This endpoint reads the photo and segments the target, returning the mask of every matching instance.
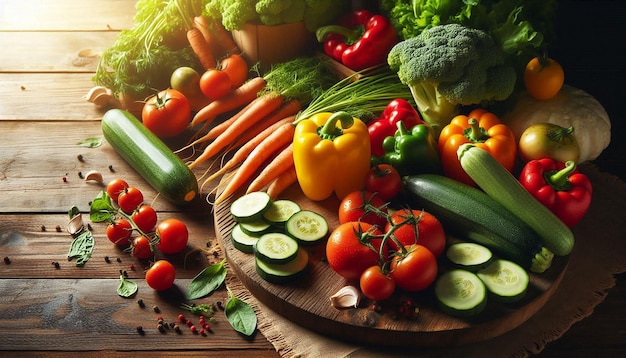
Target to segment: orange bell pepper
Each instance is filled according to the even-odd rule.
[[[466,184],[475,186],[474,182],[461,167],[457,154],[458,148],[465,143],[471,143],[489,152],[500,163],[511,172],[515,164],[517,148],[516,138],[510,128],[501,122],[497,116],[484,109],[475,109],[467,115],[456,115],[451,122],[442,129],[438,141],[438,146],[445,175]]]

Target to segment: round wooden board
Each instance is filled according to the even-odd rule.
[[[216,205],[214,215],[216,232],[231,268],[251,293],[261,302],[290,321],[324,335],[365,345],[389,345],[399,347],[417,347],[458,345],[481,341],[500,335],[520,325],[536,313],[554,293],[564,274],[568,263],[568,257],[555,257],[551,269],[541,274],[530,274],[530,284],[527,294],[520,302],[504,304],[489,300],[487,308],[477,317],[470,319],[461,319],[450,316],[437,309],[432,290],[412,294],[398,293],[390,300],[381,304],[382,310],[373,310],[369,301],[364,297],[358,308],[338,309],[331,306],[329,297],[349,283],[333,271],[323,259],[325,244],[307,248],[309,255],[309,265],[305,274],[292,282],[278,285],[263,280],[256,272],[253,254],[244,253],[234,248],[231,242],[230,233],[235,224],[229,212],[231,199]],[[296,201],[304,209],[314,210],[322,214],[329,222],[331,231],[338,225],[337,212],[339,201],[333,198],[320,202],[314,202],[306,198],[297,185],[293,185],[280,197]],[[394,317],[399,303],[410,298],[420,310],[416,319]]]

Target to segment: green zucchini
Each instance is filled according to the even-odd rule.
[[[489,266],[477,272],[477,276],[483,281],[487,290],[494,299],[504,302],[514,302],[518,301],[524,297],[529,284],[529,278],[528,274],[522,267],[511,261],[500,259],[496,259]]]
[[[318,213],[308,210],[301,210],[291,215],[285,226],[288,235],[296,239],[300,243],[304,245],[314,245],[318,243],[328,235],[329,231],[328,223],[324,217]]]
[[[162,141],[145,127],[137,118],[127,111],[116,109],[111,109],[104,114],[101,124],[103,135],[106,140],[125,161],[161,195],[174,204],[179,205],[186,205],[193,201],[198,194],[198,183],[195,175],[181,159]]]
[[[275,264],[266,262],[255,256],[255,268],[260,277],[269,282],[277,284],[285,283],[293,280],[301,276],[305,272],[308,265],[308,260],[309,256],[307,251],[302,248],[298,248],[297,254],[295,258],[287,263],[283,264]]]
[[[254,251],[255,257],[264,262],[272,264],[285,264],[293,260],[296,256],[298,252],[299,246],[298,242],[293,238],[285,234],[272,232],[262,235],[256,242],[254,246]]]
[[[494,257],[491,251],[485,246],[472,242],[458,242],[449,246],[446,251],[446,257],[455,267],[464,269],[470,271],[475,272],[486,267],[493,261]]]
[[[485,285],[476,274],[466,270],[460,269],[455,269],[444,273],[436,280],[434,291],[439,307],[445,312],[451,315],[465,317],[474,316],[482,312],[487,304],[487,293]]]
[[[252,236],[244,232],[242,228],[243,223],[237,223],[233,228],[231,232],[231,241],[234,247],[242,252],[251,254],[254,253],[254,247],[259,239],[259,237]]]
[[[545,246],[557,256],[564,256],[570,254],[574,245],[574,236],[570,228],[545,206],[535,199],[509,171],[505,168],[491,155],[487,151],[469,144],[461,146],[457,152],[462,168],[483,191],[526,223],[538,233],[542,239]]]
[[[230,207],[230,211],[234,221],[242,223],[243,222],[249,223],[252,222],[256,222],[263,219],[263,214],[269,209],[272,204],[272,200],[266,192],[256,191],[244,195],[234,200]]]
[[[466,238],[485,246],[501,257],[509,259],[535,272],[543,272],[550,267],[553,255],[543,244],[537,233],[525,223],[488,195],[476,188],[444,176],[433,174],[419,174],[402,178],[404,186],[407,193],[407,198],[411,204],[435,215],[450,232],[459,235],[461,239]]]

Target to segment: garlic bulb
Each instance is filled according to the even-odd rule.
[[[333,307],[338,308],[347,308],[352,307],[356,308],[360,302],[361,294],[358,288],[349,285],[342,288],[336,293],[329,298]]]

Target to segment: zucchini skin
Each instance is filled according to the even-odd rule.
[[[543,246],[543,242],[535,231],[496,201],[480,190],[447,177],[435,174],[419,174],[402,178],[407,198],[411,204],[435,215],[450,232],[464,238],[469,239],[485,246],[500,256],[515,262],[523,267],[535,272],[542,272],[550,267],[553,254]]]
[[[133,115],[126,111],[118,109],[111,109],[104,114],[101,124],[104,137],[120,156],[134,169],[159,193],[172,203],[180,206],[189,204],[198,194],[198,185],[196,176],[180,158],[159,138],[150,131]]]
[[[574,235],[570,228],[546,207],[533,197],[511,173],[486,151],[470,144],[464,144],[459,148],[457,153],[461,166],[472,179],[483,191],[526,223],[538,233],[546,247],[556,255],[561,256],[569,255],[574,248]]]

